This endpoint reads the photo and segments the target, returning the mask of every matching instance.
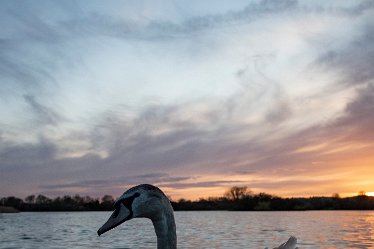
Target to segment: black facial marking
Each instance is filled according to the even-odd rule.
[[[131,211],[132,210],[132,206],[131,208],[133,202],[135,198],[139,197],[141,195],[138,193],[137,193],[133,194],[133,195],[122,200],[121,203],[127,208]]]
[[[130,214],[126,219],[126,220],[131,219],[133,215],[132,204],[135,198],[136,198],[140,196],[140,194],[136,192],[131,196],[121,200],[117,201],[114,205],[115,210],[114,211],[112,215],[113,218],[116,218],[118,215],[120,211],[120,206],[121,202],[130,212]]]

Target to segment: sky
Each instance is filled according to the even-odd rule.
[[[33,194],[41,194],[51,197],[77,194],[98,197],[108,194],[118,196],[131,186],[143,183],[155,184],[174,199],[219,196],[232,186],[248,186],[253,192],[264,192],[285,197],[294,196],[330,196],[335,193],[345,196],[355,195],[360,191],[374,192],[374,2],[370,0],[338,1],[255,0],[247,1],[186,0],[70,1],[40,1],[2,0],[0,7],[0,142],[0,195],[24,197]]]

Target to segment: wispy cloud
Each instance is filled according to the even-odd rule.
[[[220,186],[228,187],[228,188],[235,185],[235,186],[240,185],[246,183],[245,181],[236,180],[236,181],[228,181],[221,180],[223,181],[204,181],[200,182],[182,183],[163,183],[158,186],[163,187],[164,187],[176,189],[196,188],[210,188]]]
[[[36,115],[41,123],[44,124],[56,125],[64,119],[57,113],[50,108],[45,106],[41,104],[36,100],[34,96],[29,95],[25,95],[23,96],[26,102],[30,106],[32,111],[35,112]]]
[[[361,31],[357,38],[347,45],[346,46],[325,52],[317,61],[318,64],[326,68],[326,73],[333,72],[337,74],[339,78],[338,84],[351,85],[360,85],[372,82],[374,77],[374,73],[371,66],[374,62],[374,46],[372,45],[374,42],[374,37],[373,33],[374,29],[374,21],[368,21]]]

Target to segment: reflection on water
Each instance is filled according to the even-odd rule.
[[[178,248],[262,248],[266,246],[273,247],[282,242],[287,240],[290,235],[294,235],[299,239],[299,248],[374,248],[374,211],[326,211],[304,212],[215,212],[176,212]],[[156,248],[156,239],[151,221],[144,219],[137,219],[129,221],[108,233],[98,237],[96,231],[111,214],[107,212],[69,212],[65,213],[34,213],[0,214],[0,249],[21,248],[109,248],[113,249],[138,248]]]

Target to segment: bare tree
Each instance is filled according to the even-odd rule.
[[[26,202],[30,204],[33,204],[35,201],[35,195],[29,195],[31,196],[27,196],[25,199]]]
[[[115,200],[114,200],[113,196],[109,195],[104,195],[101,200],[102,203],[109,203],[113,204]]]
[[[227,198],[235,201],[238,200],[242,199],[251,195],[252,193],[252,191],[247,188],[249,187],[243,186],[241,187],[237,186],[233,186],[235,187],[231,187],[225,194],[225,198],[226,196]]]
[[[104,195],[106,196],[103,196],[101,200],[101,204],[100,204],[103,209],[107,210],[111,210],[115,201],[113,197],[114,196],[108,195]]]
[[[40,205],[43,204],[47,204],[51,202],[51,201],[52,200],[47,197],[43,195],[40,194],[36,197],[35,202],[35,203]]]

